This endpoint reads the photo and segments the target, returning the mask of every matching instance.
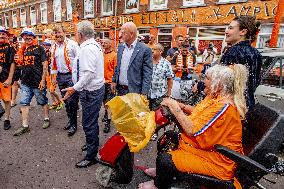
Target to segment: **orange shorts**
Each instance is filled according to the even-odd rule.
[[[46,80],[47,88],[49,91],[50,92],[55,92],[56,90],[56,84],[53,84],[51,78],[52,77],[57,77],[55,76],[48,75],[47,77],[46,75]]]
[[[0,82],[0,99],[4,100],[5,101],[11,101],[12,97],[12,88],[11,86],[5,87],[4,88],[3,83]]]

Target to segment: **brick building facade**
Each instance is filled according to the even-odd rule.
[[[57,24],[63,24],[67,30],[67,34],[73,35],[74,27],[72,20],[72,15],[77,14],[80,20],[86,19],[91,20],[102,37],[109,37],[114,40],[117,39],[118,30],[123,23],[127,21],[133,21],[138,27],[139,35],[147,35],[152,34],[157,36],[157,41],[161,43],[167,48],[175,45],[174,37],[179,34],[189,34],[191,38],[195,40],[198,47],[201,50],[207,46],[209,41],[213,41],[220,51],[224,42],[224,31],[229,22],[237,15],[255,15],[262,24],[261,30],[257,42],[257,47],[263,47],[265,41],[270,38],[276,7],[278,0],[175,0],[86,0],[82,1],[78,0],[23,0],[17,1],[12,0],[0,1],[0,21],[1,25],[6,26],[18,35],[23,27],[33,27],[38,35],[41,36],[44,30],[52,27]],[[278,46],[284,47],[284,23],[280,30]],[[26,16],[26,25],[24,22],[24,13]]]

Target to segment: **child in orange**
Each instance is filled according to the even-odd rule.
[[[50,69],[47,70],[49,70],[48,74],[46,78],[47,88],[49,92],[53,102],[51,106],[50,105],[50,109],[56,109],[58,111],[63,108],[63,103],[60,99],[59,95],[56,92],[56,85],[51,82],[54,76],[56,79],[56,75],[54,74],[50,74]],[[49,61],[49,68],[51,65],[51,54],[50,50],[52,43],[50,40],[46,39],[43,43],[43,46],[46,52],[48,63]]]

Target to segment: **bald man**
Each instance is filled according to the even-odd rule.
[[[128,93],[135,93],[142,94],[146,96],[148,95],[150,89],[153,69],[152,58],[152,50],[143,43],[137,41],[137,28],[135,24],[131,22],[126,22],[121,28],[120,37],[123,43],[119,44],[118,48],[117,57],[117,65],[115,71],[114,78],[113,76],[112,91],[117,90],[118,95],[124,95]]]

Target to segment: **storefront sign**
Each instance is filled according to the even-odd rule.
[[[221,25],[228,24],[235,16],[246,15],[251,15],[255,16],[259,20],[263,20],[270,19],[274,17],[276,11],[277,1],[275,0],[269,1],[257,1],[242,3],[228,4],[212,6],[189,8],[185,8],[176,10],[162,11],[152,12],[148,12],[136,14],[125,15],[114,17],[115,16],[99,18],[94,19],[94,23],[96,28],[109,28],[120,27],[126,22],[131,21],[135,23],[138,27],[153,26],[169,24],[182,25]]]

